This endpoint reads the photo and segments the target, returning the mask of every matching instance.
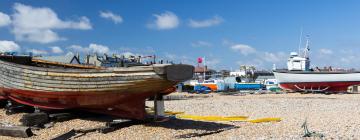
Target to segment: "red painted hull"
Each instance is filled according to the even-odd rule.
[[[157,93],[131,93],[107,92],[93,92],[95,93],[87,92],[49,92],[33,91],[29,91],[14,89],[3,89],[5,88],[1,89],[2,93],[0,95],[0,99],[10,99],[19,103],[31,106],[35,106],[44,109],[81,109],[93,112],[101,113],[115,116],[123,118],[136,119],[140,120],[146,118],[145,105],[145,100],[150,97]],[[163,94],[167,94],[173,92],[173,88],[164,91]]]
[[[337,92],[347,92],[348,87],[354,85],[359,85],[360,83],[360,81],[355,81],[357,82],[310,82],[292,83],[281,83],[279,84],[282,89],[290,90],[295,91],[321,91],[328,92],[326,91]]]

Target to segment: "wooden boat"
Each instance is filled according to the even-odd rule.
[[[136,119],[143,119],[146,117],[145,106],[145,99],[158,94],[167,94],[174,91],[173,88],[177,83],[193,78],[194,67],[189,65],[177,64],[156,64],[145,66],[123,67],[104,68],[91,66],[68,64],[61,64],[33,59],[27,56],[0,56],[0,98],[7,99],[26,105],[37,107],[43,109],[81,109],[93,112],[108,114],[123,118]]]

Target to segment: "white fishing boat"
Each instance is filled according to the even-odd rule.
[[[286,70],[274,70],[274,75],[280,87],[281,88],[287,90],[305,92],[347,92],[348,86],[356,85],[360,84],[360,72],[348,71],[334,71],[330,69],[325,70],[321,70],[317,68],[315,69],[310,69],[309,48],[309,41],[307,40],[306,46],[301,56],[297,52],[292,52],[289,58],[287,63],[288,69]]]

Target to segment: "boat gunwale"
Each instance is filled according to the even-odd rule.
[[[18,68],[23,69],[31,70],[33,71],[50,72],[69,73],[118,73],[125,72],[123,73],[130,72],[140,72],[155,71],[153,70],[157,67],[165,67],[169,65],[170,64],[159,64],[146,66],[142,66],[124,67],[109,68],[99,69],[89,69],[71,68],[67,69],[53,68],[46,68],[34,66],[26,65],[19,64],[11,62],[0,60],[0,64]]]
[[[350,72],[344,71],[345,72],[337,71],[296,71],[280,70],[274,70],[273,73],[281,73],[296,74],[357,74],[359,73],[360,75],[360,71],[354,71]]]

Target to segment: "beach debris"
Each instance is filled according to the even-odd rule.
[[[88,129],[77,129],[79,130],[73,129],[71,130],[54,138],[50,140],[68,140],[72,138],[77,138],[82,136],[90,132],[94,132],[98,130],[98,128],[92,128]]]
[[[9,100],[8,100],[5,106],[6,114],[6,115],[10,115],[22,112],[34,112],[34,108],[33,108],[29,106],[24,105],[16,103],[17,102],[13,102]]]
[[[93,132],[97,132],[105,134],[108,133],[112,132],[116,130],[134,125],[144,123],[144,121],[126,120],[115,120],[111,122],[108,122],[103,126],[93,128],[81,129],[73,129],[50,140],[66,140],[80,137],[85,135],[88,133]]]
[[[57,122],[61,122],[70,120],[76,117],[76,114],[64,112],[65,113],[57,113],[49,114],[49,117],[51,121]]]
[[[176,136],[174,137],[178,139],[183,138],[188,138],[197,137],[201,137],[205,136],[219,133],[229,130],[239,128],[238,126],[232,126],[234,127],[229,127],[221,129],[214,131],[209,131],[202,133],[192,133]]]
[[[314,131],[313,132],[309,131],[307,123],[307,119],[305,119],[305,120],[301,127],[304,129],[304,133],[303,137],[316,137],[323,138],[326,136],[322,135],[324,134],[318,133]]]
[[[24,114],[20,120],[20,122],[21,122],[23,126],[37,126],[41,127],[45,124],[49,122],[49,118],[47,113],[42,112],[38,112],[36,113],[32,113]]]
[[[30,127],[20,126],[0,126],[0,135],[3,136],[19,137],[23,138],[27,138],[33,136],[32,129],[31,131]]]

